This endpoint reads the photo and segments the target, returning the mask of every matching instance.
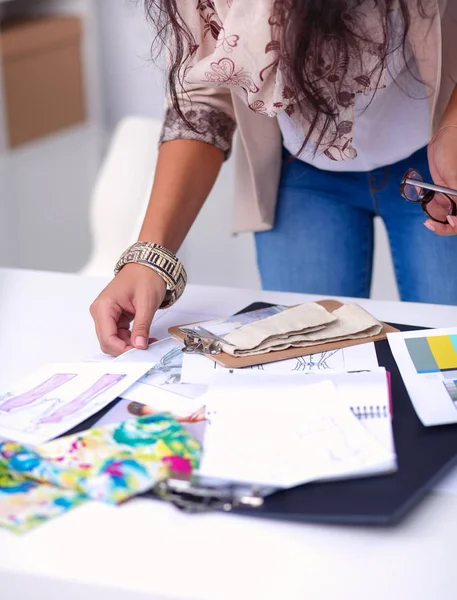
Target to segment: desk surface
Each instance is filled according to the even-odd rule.
[[[2,599],[57,598],[89,600],[108,597],[112,600],[161,599],[283,599],[384,599],[388,597],[420,600],[457,598],[457,572],[455,568],[455,552],[457,545],[457,496],[435,492],[400,526],[390,530],[319,525],[298,525],[219,514],[188,516],[163,503],[145,500],[134,500],[119,508],[89,502],[21,537],[0,530],[0,570]],[[88,311],[89,304],[105,284],[104,280],[71,275],[0,269],[0,389],[44,362],[85,359],[98,353],[98,345]],[[159,314],[154,333],[164,337],[167,327],[196,316],[202,318],[235,312],[254,301],[296,303],[316,298],[309,296],[194,286],[189,287],[176,307]],[[448,326],[457,323],[457,308],[357,300],[379,319],[433,327]]]

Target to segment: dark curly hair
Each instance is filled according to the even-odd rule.
[[[273,38],[278,41],[272,47],[288,67],[283,72],[284,84],[299,100],[296,107],[307,120],[310,126],[302,148],[306,146],[313,132],[318,129],[318,145],[335,121],[336,111],[335,104],[323,88],[322,81],[326,74],[322,72],[322,47],[326,48],[326,53],[337,57],[339,70],[344,76],[349,66],[349,57],[355,57],[362,61],[362,45],[372,42],[357,17],[357,8],[365,4],[370,11],[377,12],[382,29],[381,40],[377,40],[378,65],[373,71],[379,74],[385,65],[389,53],[402,47],[404,55],[413,9],[423,18],[433,18],[427,7],[429,0],[274,0],[271,22]],[[195,129],[195,124],[189,123],[183,115],[178,102],[177,84],[182,82],[185,64],[196,48],[196,42],[179,13],[179,0],[145,0],[146,15],[155,27],[156,35],[153,47],[159,52],[166,49],[169,55],[168,88],[174,108],[191,129]],[[400,35],[392,36],[388,14],[398,3],[403,30]],[[184,0],[209,7],[214,6],[211,0]],[[280,59],[275,58],[270,67]]]

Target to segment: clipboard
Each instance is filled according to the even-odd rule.
[[[295,347],[284,350],[275,351],[271,351],[264,354],[258,354],[251,356],[246,356],[236,357],[221,351],[220,353],[214,354],[203,352],[207,357],[224,367],[233,369],[240,368],[295,358],[312,354],[336,350],[365,343],[385,340],[387,333],[397,332],[399,330],[394,327],[382,322],[382,330],[378,335],[352,340],[349,339],[323,343],[306,347]],[[179,341],[185,344],[187,336],[180,329],[194,325],[193,323],[170,327],[168,330],[169,334]],[[326,299],[316,302],[328,311],[333,313],[334,311],[343,306],[343,303],[335,300]],[[266,307],[272,305],[259,303],[259,306]]]

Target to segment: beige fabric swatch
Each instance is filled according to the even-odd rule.
[[[358,339],[378,335],[382,329],[382,324],[370,314],[358,305],[352,304],[345,304],[333,312],[334,320],[330,321],[325,326],[313,331],[297,332],[292,331],[290,335],[272,336],[266,338],[255,347],[247,348],[241,348],[224,344],[223,351],[234,356],[247,356],[285,349],[292,347],[307,347],[328,342],[353,339]],[[236,334],[249,327],[253,327],[261,322],[243,327]]]
[[[247,351],[256,349],[262,344],[273,342],[277,339],[286,342],[292,336],[318,331],[325,328],[329,324],[336,321],[336,317],[319,304],[315,303],[306,303],[291,308],[256,322],[248,324],[224,336],[227,343],[223,345],[224,352],[226,346],[239,351]]]

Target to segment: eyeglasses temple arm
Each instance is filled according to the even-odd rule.
[[[457,196],[457,190],[452,189],[437,185],[411,179],[408,178],[404,180],[405,184],[408,184],[419,188],[433,191],[454,196]]]

